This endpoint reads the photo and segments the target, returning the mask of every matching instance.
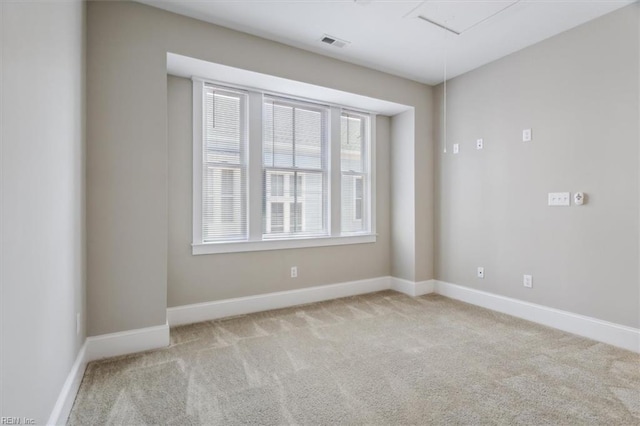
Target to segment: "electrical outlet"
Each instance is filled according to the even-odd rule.
[[[77,313],[76,316],[76,333],[79,334],[80,332],[81,324],[80,317],[80,313]]]
[[[459,144],[454,144],[453,147],[453,152],[454,154],[458,154],[459,152]]]
[[[477,277],[481,279],[485,278],[484,277],[484,268],[482,267],[478,267],[477,270]]]
[[[526,275],[526,273],[523,277],[523,283],[524,287],[531,288],[532,288],[532,275]]]
[[[528,142],[532,140],[532,129],[524,129],[522,133],[522,139],[524,142]]]
[[[480,150],[483,149],[483,139],[481,138],[482,139],[477,139],[476,144],[476,149]]]
[[[291,275],[290,273],[291,278],[297,278],[298,276],[298,271],[297,266],[293,266],[292,268],[291,266]]]

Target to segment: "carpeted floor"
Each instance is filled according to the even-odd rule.
[[[89,363],[69,420],[70,425],[207,424],[300,424],[490,424],[569,425],[573,424],[640,425],[640,355],[435,295],[413,298],[391,291],[174,328],[171,332],[171,346],[165,349]]]

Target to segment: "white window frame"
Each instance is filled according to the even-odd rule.
[[[344,113],[348,116],[358,116],[367,120],[363,120],[362,141],[363,170],[360,172],[346,171],[340,170],[340,176],[350,175],[354,177],[353,190],[354,196],[351,201],[353,204],[353,220],[364,224],[365,229],[343,234],[350,235],[367,235],[375,225],[375,135],[375,117],[368,114],[346,109],[342,109],[341,117]],[[355,196],[356,192],[356,183],[359,178],[362,182],[363,187],[362,190],[361,206],[362,210],[360,219],[356,218]],[[367,127],[364,123],[368,123]]]
[[[293,95],[259,90],[197,77],[193,77],[193,217],[192,254],[197,255],[272,250],[370,243],[376,243],[376,140],[375,113],[363,111],[357,113],[369,116],[368,143],[369,163],[367,193],[365,208],[368,213],[369,232],[356,235],[341,233],[341,169],[340,146],[340,118],[344,107],[297,97]],[[264,96],[282,97],[296,101],[326,105],[329,109],[327,190],[328,188],[327,213],[327,236],[320,236],[279,239],[263,238],[263,219],[262,192],[264,187],[262,162],[263,158],[262,142],[263,106]],[[203,242],[202,227],[202,186],[203,102],[203,89],[205,84],[211,84],[222,88],[227,87],[233,90],[241,90],[248,93],[248,130],[249,134],[246,164],[247,194],[246,211],[248,236],[246,240]]]
[[[203,245],[245,241],[245,239],[232,239],[220,241],[204,241],[203,224],[203,182],[204,164],[203,160],[204,144],[204,104],[205,100],[204,93],[205,84],[225,92],[226,87],[200,79],[193,78],[193,136],[194,140],[193,151],[193,232],[192,240]],[[240,169],[242,185],[248,186],[248,158],[247,147],[249,141],[245,140],[240,152],[241,158],[240,165],[229,165],[229,169]],[[238,196],[245,198],[241,202],[246,211],[244,219],[246,223],[245,235],[249,234],[249,212],[248,191],[246,190]],[[248,131],[248,95],[244,106],[241,111],[241,119],[244,133]],[[230,92],[244,91],[240,88],[228,88]],[[195,143],[196,138],[199,141],[197,147]],[[224,168],[224,163],[219,165]]]
[[[292,194],[290,184],[291,180],[291,176],[302,178],[305,173],[321,174],[323,187],[326,188],[326,194],[329,195],[328,181],[330,174],[328,156],[330,149],[330,138],[328,133],[329,117],[330,107],[321,104],[298,100],[290,97],[286,98],[279,96],[265,96],[265,101],[263,105],[272,102],[282,106],[294,108],[298,108],[316,112],[320,114],[322,118],[322,149],[324,150],[320,159],[321,163],[320,168],[307,168],[297,167],[295,153],[293,157],[291,166],[283,166],[262,164],[263,169],[262,172],[266,177],[270,172],[272,176],[279,174],[283,176],[283,183],[282,187],[283,193],[282,197],[275,196],[268,193],[268,197],[272,199],[272,202],[277,202],[281,200],[290,201],[288,198],[291,196],[297,200],[300,193]],[[264,228],[263,240],[282,239],[292,239],[325,237],[329,235],[329,210],[328,197],[323,196],[322,204],[325,208],[322,212],[322,222],[323,230],[314,235],[310,233],[308,234],[292,235],[291,231],[279,233],[272,233],[267,221]],[[286,198],[284,193],[285,181],[288,181],[289,191],[290,196]],[[265,207],[268,211],[267,202],[267,195],[265,190]],[[290,226],[285,226],[286,230]],[[284,179],[285,175],[288,179]]]

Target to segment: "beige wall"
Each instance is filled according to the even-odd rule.
[[[638,259],[639,178],[639,66],[638,5],[637,3],[452,80],[448,86],[448,132],[449,154],[442,154],[437,147],[436,267],[438,279],[634,327],[640,326]],[[584,191],[590,197],[586,206],[563,208],[547,206],[547,193]],[[533,142],[523,143],[520,134],[524,128],[533,128]],[[522,277],[524,273],[533,274],[533,289],[523,288]],[[485,148],[481,152],[475,149],[476,138],[484,138]],[[477,266],[484,266],[486,279],[475,278]],[[452,143],[460,143],[460,155],[451,154]]]
[[[191,251],[192,217],[192,146],[192,82],[187,79],[169,76],[168,81],[169,175],[169,241],[168,264],[168,306],[178,306],[187,304],[287,290],[303,287],[384,276],[390,274],[390,215],[389,118],[379,115],[376,123],[377,173],[377,231],[379,235],[376,244],[369,244],[303,249],[192,256]],[[289,277],[290,266],[298,266],[298,278],[293,279]]]
[[[335,247],[233,255],[208,255],[195,258],[187,258],[184,235],[180,237],[182,254],[175,253],[169,233],[170,215],[181,214],[169,209],[169,183],[174,183],[169,172],[169,147],[167,135],[167,95],[166,52],[172,52],[205,60],[413,106],[418,117],[428,117],[432,100],[430,88],[418,83],[286,46],[259,38],[138,4],[125,2],[90,2],[88,6],[88,219],[88,289],[89,335],[132,329],[164,323],[167,304],[167,283],[171,281],[170,304],[207,301],[211,298],[262,293],[367,277],[389,271],[388,261],[361,269],[361,265],[375,262],[368,255],[381,259],[390,236],[381,235],[380,243],[373,246]],[[415,145],[424,150],[427,163],[431,162],[431,130],[423,125],[417,127]],[[294,282],[285,276],[294,262],[300,269],[300,277]],[[213,289],[211,273],[224,277],[223,285]],[[430,212],[424,212],[426,227],[430,230],[433,222]],[[428,186],[420,195],[431,201],[432,193]],[[195,280],[189,283],[178,283],[176,279],[188,276]],[[386,183],[378,178],[378,185],[384,192]],[[254,272],[244,271],[248,259]],[[175,219],[184,230],[185,219]],[[184,292],[172,291],[182,284]],[[387,123],[383,119],[380,123],[383,132]],[[383,165],[386,159],[380,154],[379,160]],[[431,258],[422,260],[430,267]]]
[[[0,262],[1,346],[0,417],[31,417],[39,424],[46,423],[84,339],[84,326],[76,333],[76,312],[84,319],[85,280],[84,269],[84,8],[82,1],[0,2],[0,48],[2,55],[0,70],[0,176],[0,233],[1,237]]]
[[[393,148],[391,154],[392,183],[391,198],[392,225],[391,260],[391,270],[392,276],[415,282],[416,258],[415,247],[416,235],[415,198],[415,168],[405,166],[412,163],[415,157],[415,110],[410,110],[394,116],[391,120],[391,136]]]

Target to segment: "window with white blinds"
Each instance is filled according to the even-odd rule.
[[[357,233],[368,232],[368,192],[369,172],[368,149],[369,143],[368,131],[369,127],[368,123],[369,117],[365,115],[343,111],[341,115],[340,132],[341,194],[341,229],[343,233]]]
[[[264,220],[263,233],[266,238],[273,238],[327,235],[327,120],[328,108],[311,104],[265,96],[263,106],[263,171],[267,188],[263,192]]]
[[[193,254],[200,254],[375,242],[375,175],[372,166],[374,146],[371,114],[350,111],[339,107],[246,90],[231,88],[194,78],[193,94],[194,104]]]
[[[245,157],[247,137],[246,112],[247,94],[218,88],[210,85],[204,85],[203,94],[203,110],[202,177],[202,242],[210,242],[236,240],[243,240],[247,238],[246,182],[246,164]]]

